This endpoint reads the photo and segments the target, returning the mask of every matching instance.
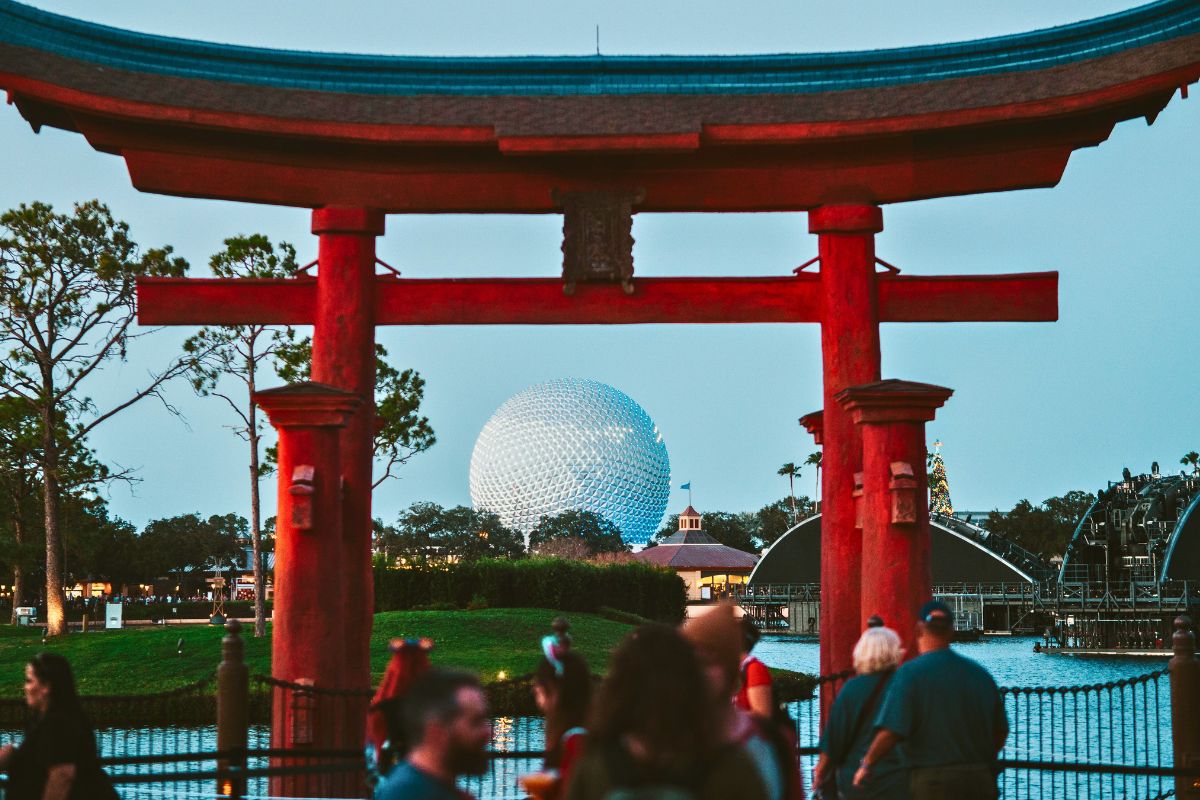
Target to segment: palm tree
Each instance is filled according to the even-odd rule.
[[[822,460],[822,451],[819,450],[810,454],[806,459],[804,465],[814,465],[816,472],[814,491],[814,507],[819,507],[820,501],[820,475]]]
[[[1193,469],[1193,474],[1200,475],[1200,453],[1194,450],[1187,453],[1181,458],[1180,463],[1184,465],[1190,465]]]
[[[792,462],[788,462],[779,468],[777,474],[781,476],[787,476],[789,479],[789,490],[793,514],[793,524],[798,522],[794,491],[794,479],[800,476],[801,472],[800,468]]]

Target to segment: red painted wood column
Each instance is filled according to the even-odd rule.
[[[312,232],[319,236],[317,292],[314,323],[312,380],[355,394],[362,402],[356,413],[351,414],[341,434],[341,462],[344,481],[342,570],[345,578],[341,598],[344,627],[330,644],[344,655],[344,668],[339,685],[345,688],[370,687],[369,646],[373,612],[373,577],[371,571],[371,493],[373,458],[375,357],[375,289],[376,238],[384,233],[385,218],[382,212],[361,208],[326,207],[313,210]]]
[[[863,452],[862,547],[863,565],[869,565],[862,582],[862,615],[879,614],[888,626],[900,633],[908,657],[916,656],[915,625],[918,609],[932,597],[925,425],[953,393],[949,388],[905,381],[887,380],[846,389],[838,395],[838,401],[862,430]]]
[[[861,578],[861,537],[854,525],[854,474],[861,469],[861,435],[834,396],[848,387],[880,379],[879,308],[875,269],[874,235],[883,229],[881,209],[868,205],[829,205],[812,210],[809,216],[809,230],[819,236],[820,276],[822,287],[821,335],[824,379],[821,593],[821,631],[820,670],[825,675],[852,668],[852,652],[863,623],[859,597]]]
[[[345,664],[338,644],[344,627],[339,599],[349,581],[342,568],[342,526],[340,434],[348,418],[362,405],[355,395],[318,383],[301,383],[257,392],[254,397],[278,432],[278,509],[276,526],[275,583],[272,653],[272,675],[281,680],[324,687],[339,687]],[[335,704],[303,704],[296,699],[296,693],[276,689],[272,727],[272,747],[345,747],[355,742],[347,736],[343,713]],[[297,781],[273,781],[272,794],[303,796],[305,785]]]

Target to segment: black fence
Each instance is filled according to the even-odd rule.
[[[1003,688],[1002,692],[1011,730],[1001,757],[1003,794],[1007,797],[1112,798],[1158,798],[1174,791],[1171,706],[1168,670],[1159,670],[1133,678],[1088,686]]]
[[[1010,730],[997,764],[1001,798],[1066,798],[1152,800],[1169,797],[1200,800],[1200,668],[1189,620],[1176,620],[1175,653],[1169,668],[1103,684],[1053,687],[1005,687],[1001,689]],[[808,781],[818,754],[822,712],[852,673],[820,677],[814,697],[789,706],[796,724],[803,774]],[[1177,762],[1176,748],[1186,755]]]
[[[364,726],[370,691],[325,688],[246,674],[235,623],[231,623],[223,660],[215,678],[154,695],[83,698],[88,716],[105,724],[96,731],[102,762],[125,800],[182,800],[186,798],[369,797],[370,790],[363,752],[338,745],[357,739]],[[1006,687],[1001,690],[1011,730],[998,762],[1001,797],[1157,800],[1164,797],[1200,798],[1200,665],[1195,656],[1195,638],[1185,625],[1175,632],[1175,653],[1170,668],[1104,684],[1054,687]],[[487,774],[463,781],[463,788],[479,798],[521,798],[518,776],[541,769],[544,732],[541,718],[501,717],[493,720],[492,756]],[[812,697],[788,705],[795,723],[803,776],[807,782],[817,759],[823,712],[852,673],[819,677]],[[0,700],[0,736],[12,741],[23,730],[26,710],[21,700]]]

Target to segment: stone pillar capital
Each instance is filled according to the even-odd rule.
[[[881,232],[883,228],[882,210],[877,206],[864,204],[844,204],[822,206],[809,210],[809,232],[816,234],[847,234],[870,235]]]
[[[815,442],[818,446],[823,445],[824,410],[817,410],[799,418],[800,425],[806,429],[809,434],[813,436]]]
[[[359,408],[362,401],[357,395],[324,384],[311,382],[301,382],[256,392],[253,396],[254,402],[266,412],[272,424],[280,428],[322,427],[339,428],[346,425],[348,415]]]
[[[312,210],[312,234],[339,234],[380,236],[384,234],[386,216],[382,211],[359,207],[328,206]]]
[[[851,416],[855,423],[861,425],[899,423],[924,423],[934,419],[936,410],[942,406],[954,392],[949,388],[928,384],[889,379],[872,383],[849,387],[836,394],[836,399]]]

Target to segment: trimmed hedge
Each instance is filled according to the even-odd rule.
[[[547,608],[570,612],[598,612],[604,607],[663,622],[678,623],[684,618],[686,598],[685,584],[675,573],[637,562],[599,565],[564,559],[531,558],[518,560],[493,559],[416,569],[375,568],[375,611],[417,610],[440,607],[466,608],[470,605],[479,606],[481,599],[491,608]]]

